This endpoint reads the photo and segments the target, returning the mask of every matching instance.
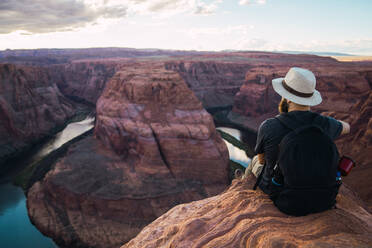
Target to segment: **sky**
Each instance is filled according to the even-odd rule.
[[[0,0],[0,50],[11,49],[111,47],[152,48],[184,50],[218,51],[223,50],[299,51],[336,52],[360,55],[372,55],[372,0],[366,0]]]

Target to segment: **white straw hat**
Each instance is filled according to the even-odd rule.
[[[316,84],[316,80],[315,76],[311,71],[304,69],[296,67],[292,67],[286,74],[285,78],[277,78],[272,80],[272,84],[275,91],[284,98],[300,105],[313,106],[320,104],[322,100],[321,94],[315,88]]]

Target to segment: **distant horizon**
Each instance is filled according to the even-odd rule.
[[[235,50],[231,49],[215,50],[200,50],[178,49],[172,49],[149,47],[145,48],[125,47],[110,46],[106,47],[102,47],[96,46],[98,47],[66,47],[36,48],[32,48],[10,49],[11,48],[4,49],[0,49],[0,52],[13,51],[41,50],[62,50],[95,49],[124,49],[147,50],[179,51],[190,52],[204,52],[208,53],[209,52],[213,53],[234,52],[263,52],[274,53],[295,54],[302,54],[322,56],[357,56],[368,57],[372,56],[372,54],[354,54],[338,52],[328,51],[300,51],[302,50],[297,51],[277,50]]]

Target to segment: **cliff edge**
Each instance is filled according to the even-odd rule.
[[[286,215],[278,211],[266,194],[260,191],[251,190],[255,179],[251,177],[243,180],[234,180],[230,188],[220,195],[202,200],[180,205],[175,207],[146,227],[132,240],[120,248],[150,248],[173,247],[181,248],[220,247],[266,247],[349,247],[363,248],[372,247],[372,215],[363,207],[363,203],[347,187],[342,186],[337,199],[337,208],[323,212],[302,217],[294,217]]]

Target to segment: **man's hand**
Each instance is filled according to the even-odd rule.
[[[260,153],[262,154],[257,154],[258,160],[258,161],[260,164],[264,164],[265,163],[264,154],[265,153]]]

